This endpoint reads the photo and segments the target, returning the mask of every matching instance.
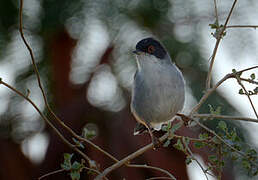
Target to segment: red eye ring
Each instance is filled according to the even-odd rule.
[[[148,53],[150,53],[150,54],[154,52],[155,51],[155,47],[152,45],[148,46],[148,47],[147,51],[148,49]]]

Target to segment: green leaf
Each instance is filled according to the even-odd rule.
[[[82,136],[87,139],[92,139],[96,137],[97,136],[97,132],[96,131],[91,129],[91,130],[86,127],[85,127],[82,132]]]
[[[242,166],[247,169],[250,169],[251,167],[251,165],[249,161],[244,159],[243,161],[242,159]]]
[[[243,90],[244,89],[239,89],[239,92],[238,93],[242,95],[243,94],[245,94]]]
[[[71,168],[71,161],[73,154],[64,153],[64,161],[61,165],[61,169],[62,168],[65,170],[70,170]]]
[[[199,149],[205,146],[206,145],[202,142],[198,141],[194,143],[195,148],[198,148]]]
[[[178,139],[176,144],[172,145],[177,149],[183,151],[184,151],[184,148],[182,143],[180,139]]]
[[[255,92],[253,93],[258,93],[258,87],[257,87],[253,90]]]
[[[66,153],[64,153],[64,161],[65,161],[71,162],[71,158],[72,160],[73,152],[72,154]]]
[[[255,73],[252,73],[250,76],[250,77],[253,81],[255,78]]]
[[[212,162],[216,162],[217,161],[217,157],[215,155],[212,155],[208,156],[208,159]]]
[[[165,132],[169,131],[169,130],[171,127],[171,122],[170,122],[166,125],[162,126],[162,131],[166,131]]]
[[[67,171],[69,171],[71,169],[71,165],[63,163],[62,165],[61,163],[61,168]]]
[[[72,171],[70,174],[72,180],[79,180],[80,178],[80,172],[78,171]]]
[[[224,121],[220,121],[218,125],[219,128],[224,131],[227,131],[227,125]]]
[[[182,122],[177,122],[179,123],[174,124],[171,129],[170,132],[174,134],[174,132],[178,130],[183,124]]]
[[[207,140],[209,137],[210,136],[206,133],[203,133],[199,134],[199,139],[203,140]]]
[[[208,104],[209,110],[212,115],[214,111],[215,111],[211,104]]]
[[[83,166],[83,165],[76,161],[72,164],[71,169],[74,170],[80,170]]]
[[[235,73],[237,72],[236,69],[232,69],[232,72]]]
[[[169,139],[167,140],[166,141],[163,145],[163,147],[168,147],[170,143],[170,140]]]

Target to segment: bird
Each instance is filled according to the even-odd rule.
[[[138,123],[136,125],[134,134],[140,133],[147,129],[150,135],[153,145],[154,150],[161,145],[158,138],[153,135],[153,130],[160,130],[162,125],[168,123],[179,112],[183,109],[185,98],[185,81],[182,73],[172,61],[169,54],[162,44],[157,40],[151,37],[140,40],[136,45],[136,49],[133,52],[136,56],[137,69],[134,75],[132,89],[132,93],[130,107],[132,113]]]

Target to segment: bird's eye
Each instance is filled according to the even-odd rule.
[[[148,53],[152,54],[155,50],[155,47],[152,45],[148,46],[148,50],[147,48],[148,52]]]

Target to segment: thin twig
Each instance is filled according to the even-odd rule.
[[[83,141],[89,144],[99,151],[106,155],[110,158],[116,162],[118,160],[115,158],[107,152],[102,149],[98,146],[91,142],[91,141],[81,137],[78,135],[69,127],[58,117],[56,115],[50,107],[47,100],[43,87],[41,81],[38,69],[36,65],[34,55],[32,50],[30,46],[26,40],[24,36],[22,25],[23,23],[22,15],[23,5],[23,0],[20,0],[19,23],[19,28],[20,34],[24,43],[30,54],[33,66],[37,79],[39,88],[40,88],[46,107],[52,116],[67,130],[75,137],[81,141]]]
[[[191,158],[192,159],[196,161],[199,166],[202,170],[207,180],[208,180],[208,175],[207,177],[206,171],[199,161],[195,158],[191,150],[188,146],[185,141],[182,141],[187,151],[188,151]]]
[[[190,117],[195,113],[198,111],[201,106],[212,93],[225,81],[230,78],[235,78],[235,74],[242,74],[244,72],[254,69],[258,68],[258,66],[253,66],[248,68],[235,72],[237,73],[231,73],[226,75],[218,82],[211,88],[206,90],[206,92],[202,97],[201,99],[196,106],[195,105],[189,114],[189,118]]]
[[[227,18],[221,30],[220,31],[220,32],[216,41],[215,47],[214,47],[211,60],[208,72],[206,83],[206,89],[210,89],[211,79],[211,74],[213,66],[215,59],[216,54],[218,49],[219,44],[223,36],[223,34],[225,30],[231,16],[234,8],[236,4],[237,0],[235,0],[231,8]]]
[[[206,119],[213,118],[223,119],[230,120],[238,120],[245,121],[254,122],[258,123],[258,119],[249,118],[245,117],[233,116],[222,115],[210,114],[193,114],[192,117],[201,118],[208,118]]]
[[[231,26],[226,26],[227,29],[232,28],[254,28],[254,29],[258,28],[258,25],[229,25]]]
[[[228,79],[233,77],[233,76],[232,72],[231,74],[228,74],[222,78],[219,82],[215,84],[216,85],[211,88],[212,89],[207,89],[206,93],[204,94],[197,105],[193,107],[193,108],[189,114],[190,118],[195,112],[197,112],[201,106],[212,93],[225,81]]]
[[[218,17],[217,4],[217,0],[214,0],[214,8],[216,21],[218,24],[219,20]]]
[[[244,91],[246,96],[247,96],[253,110],[256,116],[257,119],[258,117],[258,115],[256,110],[251,99],[249,94],[245,87],[242,83],[240,79],[240,75],[239,77],[236,73],[235,76],[235,77],[238,83],[242,88]]]
[[[23,0],[20,0],[20,4],[19,17],[19,31],[22,39],[24,43],[30,54],[33,66],[36,76],[38,84],[39,87],[43,96],[44,101],[47,106],[48,106],[48,104],[46,96],[44,91],[43,88],[40,77],[38,69],[36,65],[34,55],[32,50],[30,46],[24,36],[22,25],[23,25],[23,18],[22,14],[23,8]]]
[[[51,175],[59,173],[65,171],[64,169],[60,169],[46,174],[45,174],[38,178],[38,180],[40,180]]]
[[[109,174],[109,173],[125,164],[131,160],[139,156],[148,150],[152,148],[153,148],[153,144],[151,143],[147,145],[138,150],[131,154],[127,156],[123,159],[109,167],[104,170],[101,175],[97,176],[95,180],[100,180],[105,176]],[[164,135],[160,138],[159,137],[160,142],[162,142],[166,140],[168,136],[168,133],[167,133]]]
[[[247,71],[258,68],[258,66],[253,66],[239,71],[237,72],[236,73],[236,74],[240,74],[246,71]]]
[[[0,84],[2,84],[11,90],[15,93],[21,96],[22,97],[31,104],[34,108],[47,123],[55,132],[61,139],[61,140],[71,148],[80,154],[84,158],[89,162],[91,161],[89,157],[81,151],[75,146],[68,141],[59,131],[48,119],[39,109],[35,103],[28,97],[16,89],[5,82],[1,80],[0,79]]]
[[[87,167],[83,167],[83,169],[86,169],[94,172],[98,174],[101,174],[101,172],[100,172],[95,169]],[[106,178],[105,176],[104,179],[108,180],[107,176]]]
[[[240,77],[241,82],[242,81],[245,81],[249,83],[258,85],[258,82],[251,79],[242,78]]]
[[[231,149],[240,155],[244,157],[246,157],[246,155],[242,152],[238,150],[226,142],[225,140],[212,130],[210,129],[206,126],[198,121],[199,120],[191,119],[201,127],[211,134],[213,134],[215,136],[222,142]]]
[[[222,178],[222,173],[223,169],[222,164],[223,159],[222,152],[222,145],[220,144],[217,150],[218,150],[218,157],[219,163],[218,161],[219,167],[218,180],[221,180]]]
[[[156,167],[151,166],[144,164],[146,165],[139,165],[133,164],[129,164],[128,167],[143,168],[151,169],[159,171],[165,174],[169,177],[171,177],[168,179],[176,180],[176,179],[172,174],[167,171],[167,170]]]
[[[160,180],[158,179],[167,180],[171,180],[171,178],[167,177],[151,177],[153,178],[149,178],[145,180]]]

